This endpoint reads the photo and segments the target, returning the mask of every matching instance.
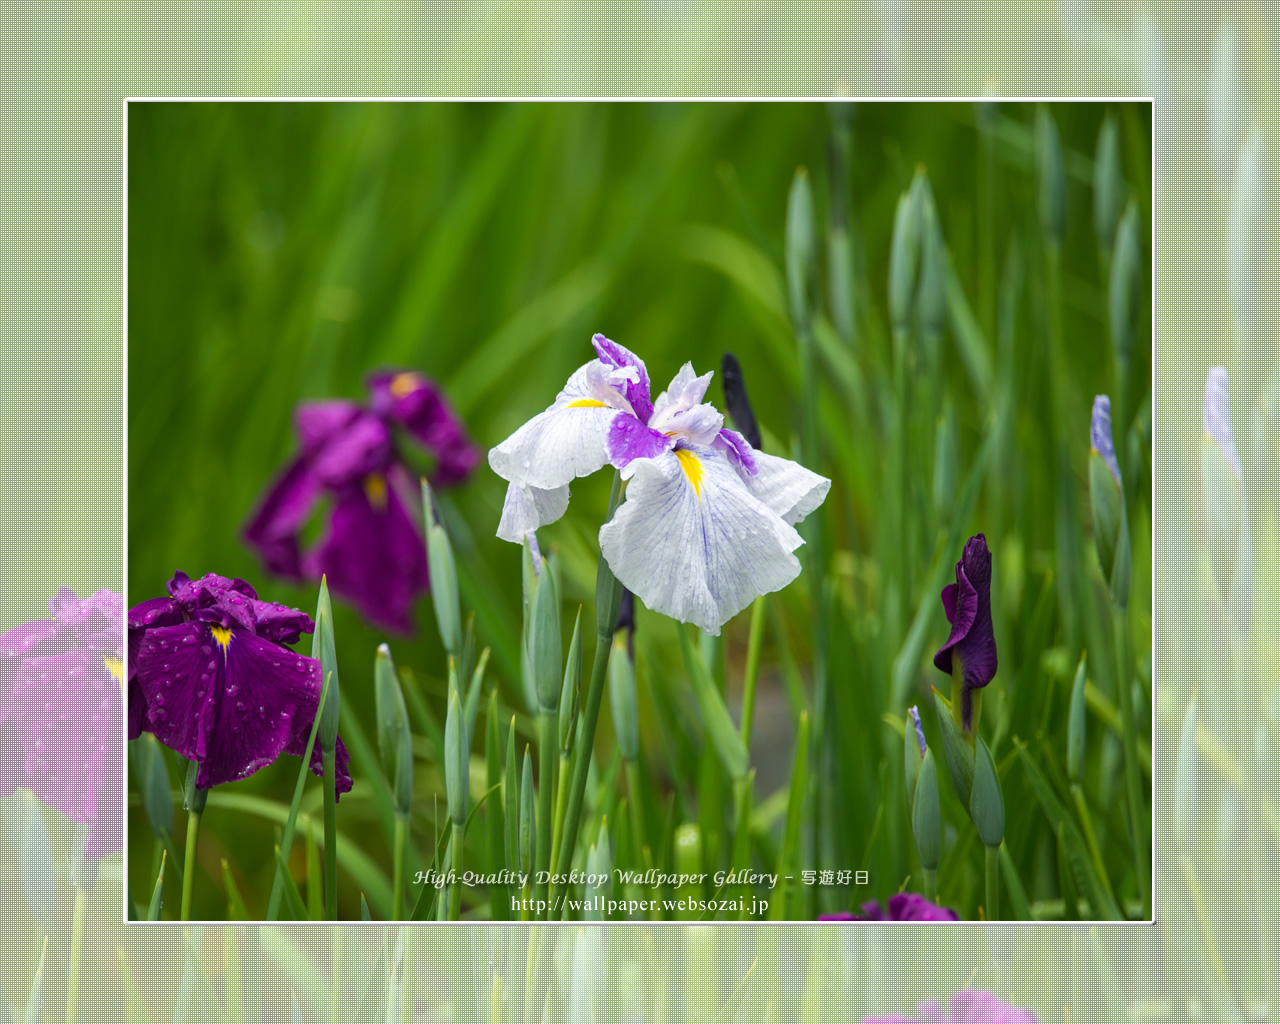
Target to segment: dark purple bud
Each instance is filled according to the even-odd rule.
[[[754,449],[762,450],[760,431],[748,397],[740,364],[732,353],[726,352],[723,357],[722,364],[723,384],[726,406],[736,428],[747,440]]]
[[[997,651],[993,628],[990,599],[992,559],[984,534],[978,533],[967,542],[961,561],[956,564],[956,582],[945,587],[940,595],[951,630],[947,641],[935,655],[934,665],[949,676],[959,673],[962,684],[962,727],[969,733],[972,721],[972,691],[990,683],[997,671]]]

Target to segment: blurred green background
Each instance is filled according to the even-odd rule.
[[[657,392],[687,359],[702,373],[736,353],[770,451],[793,454],[805,406],[783,270],[786,198],[798,166],[809,168],[820,225],[832,218],[833,109],[821,104],[133,104],[128,107],[128,603],[159,595],[175,570],[246,577],[265,597],[312,610],[315,592],[266,578],[239,534],[259,495],[295,450],[290,416],[299,400],[364,396],[363,377],[381,365],[419,369],[441,383],[485,451],[550,402],[601,331],[644,357]],[[1092,220],[1093,154],[1106,105],[1054,104],[1068,186],[1062,286],[1065,372],[1048,373],[1049,331],[1031,105],[858,104],[846,151],[854,323],[846,330],[823,317],[814,331],[821,360],[820,471],[835,481],[822,513],[830,610],[830,705],[804,865],[871,869],[868,890],[815,892],[811,912],[897,892],[916,858],[901,803],[901,723],[905,707],[948,683],[928,662],[948,631],[929,571],[946,512],[934,498],[933,430],[943,400],[956,412],[954,490],[964,480],[1004,385],[1014,402],[963,534],[985,530],[994,552],[994,601],[1001,665],[983,717],[1011,807],[1008,841],[1030,898],[1063,913],[1056,845],[1010,752],[1014,733],[1064,760],[1065,702],[1080,648],[1107,627],[1092,603],[1103,593],[1088,529],[1088,423],[1093,394],[1113,390],[1106,292]],[[894,207],[919,165],[927,168],[957,284],[931,395],[908,408],[914,445],[907,462],[917,535],[901,578],[887,570],[884,482],[893,422],[885,387],[892,358],[885,299]],[[446,494],[443,512],[457,551],[464,607],[472,607],[506,705],[519,709],[520,550],[494,538],[505,486],[483,463],[467,485]],[[1116,107],[1124,171],[1141,214],[1142,280],[1131,405],[1133,446],[1119,438],[1134,551],[1133,638],[1150,678],[1150,281],[1150,113],[1144,103]],[[813,702],[813,567],[771,605],[752,755],[762,834],[780,828],[798,711]],[[701,817],[713,849],[715,824],[698,800],[702,735],[669,622],[641,612],[636,645],[645,765],[656,787],[676,791],[682,817]],[[336,619],[344,713],[371,725],[373,648],[385,639],[443,716],[442,652],[425,598],[414,638],[386,637],[339,603]],[[593,603],[597,532],[610,482],[607,473],[575,483],[569,514],[541,535],[561,555],[566,609]],[[270,823],[211,805],[201,832],[201,862],[213,880],[228,856],[254,911],[271,881]],[[970,907],[981,881],[972,829],[943,778],[946,842],[939,901]],[[1134,898],[1119,812],[1106,804],[1117,746],[1091,719],[1090,773],[1114,879]],[[927,591],[936,603],[906,703],[893,700],[888,681],[912,614]],[[1084,537],[1072,600],[1059,599],[1055,519],[1062,494]],[[131,806],[129,887],[138,900],[154,880],[152,839],[140,807]],[[1074,416],[1068,478],[1059,478],[1046,453],[1052,390]],[[297,762],[288,759],[229,789],[288,802]],[[726,699],[734,708],[749,615],[724,629]],[[417,789],[424,847],[433,833],[432,790],[444,818],[444,783],[426,757]],[[353,754],[357,788],[339,807],[339,829],[353,837],[372,819]],[[227,899],[215,883],[198,891],[196,916],[223,917]],[[358,892],[342,879],[343,917],[357,915]],[[366,852],[388,871],[391,858],[373,837]],[[609,713],[602,713],[597,751],[609,751]],[[1104,697],[1112,681],[1103,667],[1092,677]],[[819,295],[829,300],[824,254]],[[708,399],[722,404],[718,373]]]

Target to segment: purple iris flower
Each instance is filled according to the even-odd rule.
[[[951,632],[945,644],[935,655],[934,664],[941,671],[952,676],[958,670],[962,684],[962,727],[966,733],[972,732],[972,691],[989,685],[997,670],[997,651],[992,620],[990,597],[991,577],[991,556],[984,534],[980,533],[968,539],[961,561],[956,564],[956,582],[943,588],[941,596]]]
[[[49,603],[50,618],[29,622],[0,635],[0,796],[8,796],[18,787],[27,788],[47,806],[88,827],[84,856],[93,861],[122,849],[122,776],[123,746],[118,727],[122,708],[123,599],[106,589],[81,600],[65,586]]]
[[[317,581],[325,574],[332,591],[355,604],[370,620],[402,633],[412,632],[411,606],[416,597],[428,590],[429,578],[423,539],[416,524],[420,516],[416,475],[405,466],[395,434],[400,429],[434,456],[433,486],[460,484],[469,474],[481,457],[438,387],[416,372],[379,372],[369,377],[370,400],[367,405],[341,400],[306,403],[296,409],[295,425],[300,441],[299,453],[268,490],[245,530],[245,538],[258,552],[267,571],[290,579]],[[299,535],[317,500],[325,493],[334,500],[326,536],[310,550],[302,551]]]
[[[989,993],[981,991],[963,991],[952,996],[949,1006],[945,1011],[934,999],[918,1004],[916,1016],[893,1014],[864,1018],[863,1024],[1038,1024],[1038,1018],[1034,1013],[1005,1003]]]
[[[199,762],[196,785],[201,789],[242,779],[275,761],[282,754],[303,755],[315,715],[322,686],[320,663],[283,646],[314,630],[314,622],[303,612],[261,599],[246,581],[209,574],[195,581],[180,571],[167,585],[170,597],[148,600],[129,610],[129,737],[135,739],[144,728],[185,758]],[[337,793],[351,790],[347,750],[339,738],[336,748]],[[323,774],[321,750],[315,745],[309,766],[318,776]]]
[[[930,922],[957,921],[958,917],[954,911],[934,904],[916,893],[900,892],[891,897],[886,910],[878,901],[870,901],[863,904],[859,915],[846,911],[819,916],[819,920],[830,921],[907,922],[911,921]]]

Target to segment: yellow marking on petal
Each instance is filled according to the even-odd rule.
[[[387,485],[384,475],[374,472],[366,477],[363,484],[366,495],[371,505],[379,512],[385,511],[387,503]]]
[[[401,398],[421,387],[423,383],[420,375],[415,372],[404,372],[395,376],[390,383],[389,388],[391,395],[396,398]]]
[[[594,399],[579,399],[570,403],[565,407],[570,408],[603,407],[607,407],[605,402]]]
[[[215,641],[221,648],[225,659],[231,640],[232,634],[231,630],[223,627],[215,626],[211,628],[211,633]]]
[[[108,655],[104,655],[103,659],[105,667],[109,673],[118,683],[122,681],[123,675],[123,669],[121,660],[116,657]]]
[[[685,449],[677,449],[675,453],[686,476],[693,487],[700,501],[700,493],[701,483],[704,472],[701,462],[693,452]]]

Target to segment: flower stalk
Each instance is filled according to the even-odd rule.
[[[184,806],[188,813],[188,822],[185,840],[183,880],[180,909],[180,920],[189,921],[194,889],[194,876],[201,818],[207,801],[207,790],[197,787],[196,780],[200,764],[194,760],[189,763],[184,790]]]

